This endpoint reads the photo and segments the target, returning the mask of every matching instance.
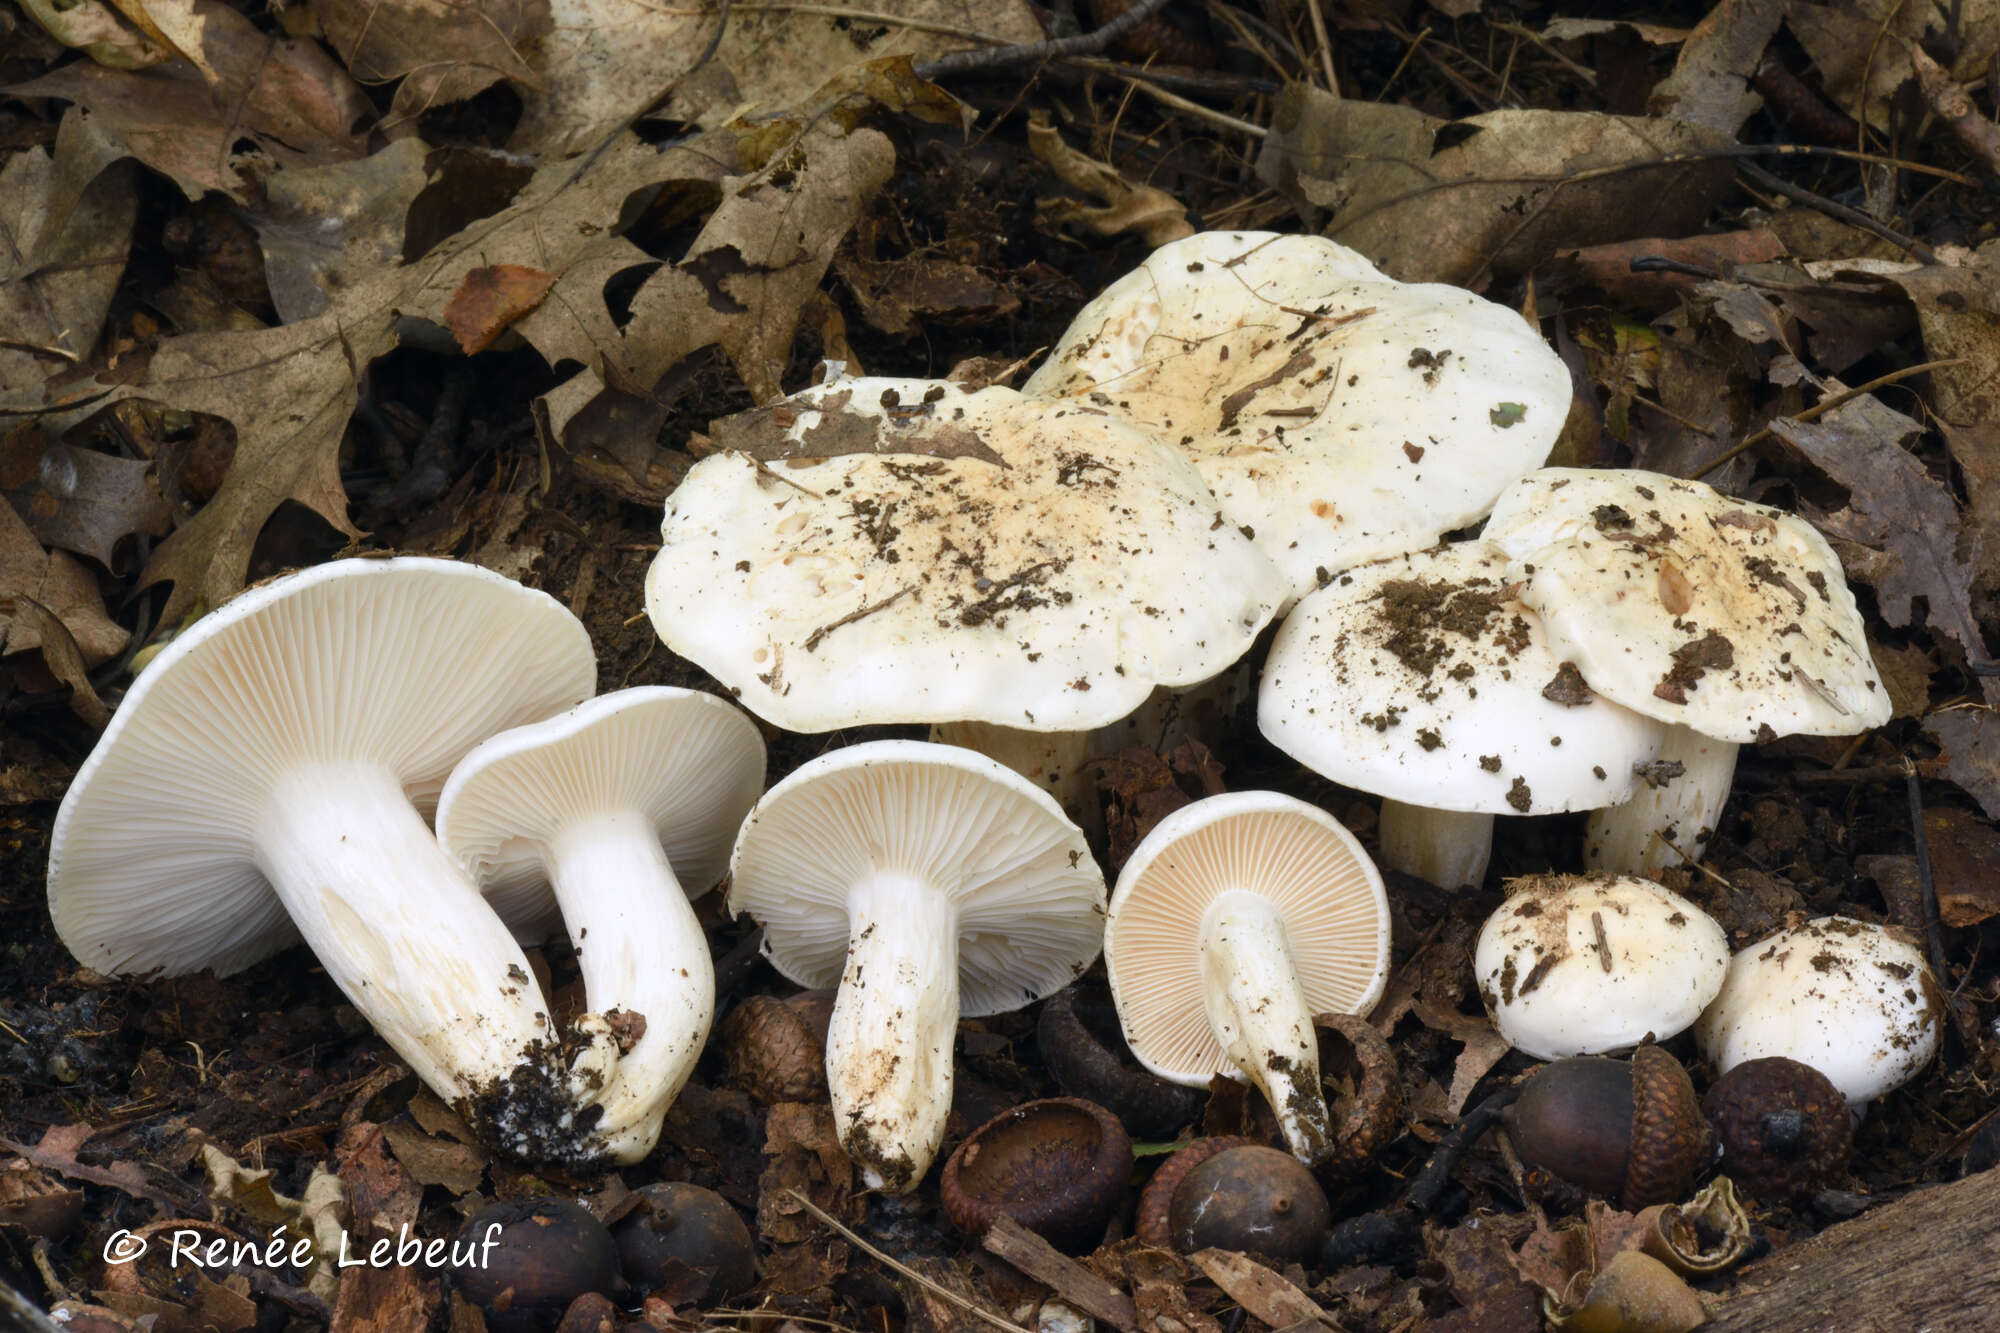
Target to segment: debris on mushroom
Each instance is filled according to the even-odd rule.
[[[731,865],[730,910],[751,915],[765,927],[764,952],[778,971],[803,987],[839,986],[826,1039],[826,1072],[837,1133],[868,1187],[898,1194],[913,1189],[937,1153],[951,1101],[957,1019],[1007,1012],[1033,1002],[1076,979],[1101,948],[1105,907],[1103,878],[1081,833],[1044,791],[991,759],[963,749],[913,741],[881,741],[835,750],[807,763],[767,792],[741,826]]]
[[[1891,703],[1867,647],[1859,612],[1835,553],[1813,526],[1779,510],[1722,495],[1705,484],[1642,471],[1547,468],[1529,475],[1500,495],[1482,535],[1508,553],[1522,602],[1538,613],[1551,646],[1597,694],[1670,725],[1668,735],[1633,801],[1594,814],[1586,842],[1586,865],[1595,869],[1651,876],[1685,857],[1699,861],[1728,793],[1739,744],[1791,734],[1852,736],[1888,721]]]
[[[1474,961],[1480,994],[1498,1032],[1513,1046],[1541,1060],[1607,1053],[1675,1035],[1691,1026],[1722,987],[1731,961],[1722,927],[1686,899],[1651,881],[1627,876],[1546,875],[1511,880],[1508,899],[1488,917],[1479,934]]]
[[[48,872],[50,913],[64,942],[85,965],[112,975],[239,971],[304,937],[331,979],[405,1061],[498,1150],[518,1158],[569,1160],[596,1154],[556,1052],[547,1007],[519,945],[461,868],[438,845],[424,819],[451,767],[484,736],[572,707],[593,691],[597,661],[584,627],[554,599],[471,564],[403,557],[333,561],[256,586],[186,629],[139,676],[64,799],[53,830]]]
[[[1331,1118],[1320,1081],[1314,1013],[1367,1011],[1387,984],[1389,913],[1380,875],[1352,834],[1322,810],[1273,792],[1238,792],[1199,800],[1169,815],[1133,850],[1113,896],[1103,948],[1114,998],[1133,1055],[1157,1075],[1190,1086],[1203,1086],[1217,1073],[1250,1082],[1266,1096],[1292,1154],[1310,1166],[1322,1163],[1335,1151]]]
[[[647,611],[667,646],[712,673],[752,712],[788,730],[812,732],[875,723],[982,723],[1026,733],[1082,733],[1125,717],[1162,685],[1195,685],[1239,659],[1285,595],[1282,576],[1245,534],[1223,519],[1198,471],[1173,449],[1091,403],[1050,403],[995,386],[972,392],[948,383],[901,379],[838,379],[777,404],[714,423],[716,453],[698,462],[669,499],[647,587]],[[1011,760],[1076,807],[1087,787],[1082,736],[1054,744],[1028,736],[1029,756]]]
[[[1722,1076],[1753,1058],[1781,1056],[1804,1063],[1825,1076],[1854,1109],[1914,1078],[1936,1053],[1943,1029],[1944,1001],[1921,951],[1880,926],[1832,915],[1772,935],[1734,954],[1724,984],[1694,1028],[1701,1051]]]
[[[704,934],[688,901],[718,883],[726,869],[733,833],[762,790],[765,766],[763,741],[748,716],[712,694],[656,685],[624,690],[590,700],[564,715],[488,737],[455,766],[438,802],[437,838],[468,870],[503,917],[532,939],[548,936],[554,907],[577,952],[590,1010],[572,1025],[585,1046],[572,1062],[581,1107],[597,1109],[592,1137],[615,1162],[638,1162],[652,1151],[666,1113],[704,1047],[714,1006],[714,969]]]
[[[1532,327],[1512,311],[1456,287],[1391,281],[1355,252],[1319,236],[1219,231],[1200,233],[1161,248],[1082,310],[1023,392],[1102,409],[1180,447],[1203,473],[1230,523],[1244,526],[1284,572],[1293,600],[1347,567],[1426,547],[1484,515],[1504,486],[1542,464],[1565,423],[1572,392],[1568,370]]]
[[[1125,1196],[1134,1163],[1131,1140],[1116,1117],[1105,1108],[1074,1097],[1029,1101],[1004,1112],[969,1134],[946,1162],[941,1181],[942,1207],[954,1226],[968,1235],[982,1235],[995,1216],[1004,1215],[1063,1250],[1078,1254],[1095,1248]]]
[[[1480,543],[1458,543],[1349,569],[1297,604],[1278,631],[1266,664],[1259,704],[1259,730],[1287,753],[1334,782],[1383,796],[1379,839],[1384,864],[1449,889],[1480,884],[1486,874],[1494,815],[1539,815],[1594,808],[1629,799],[1663,740],[1662,724],[1595,695],[1550,645],[1537,616],[1517,599],[1504,552]]]

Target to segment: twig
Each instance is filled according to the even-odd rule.
[[[1762,188],[1773,191],[1832,218],[1863,229],[1897,246],[1924,264],[1936,264],[1937,256],[1929,247],[1886,226],[1866,213],[1841,204],[1783,179],[1754,163],[1744,162],[1737,167],[1740,173]]]
[[[818,627],[809,635],[802,645],[805,651],[813,653],[824,639],[834,631],[872,615],[888,607],[913,591],[912,586],[906,585],[890,596],[872,605],[865,605],[833,621]]]
[[[1916,868],[1925,927],[1927,950],[1933,975],[1941,987],[1947,978],[1940,918],[1926,829],[1920,778],[1915,764],[1905,755],[1902,760],[1908,808],[1915,848]]]
[[[999,1317],[891,1257],[819,1207],[795,1188],[787,1188],[786,1193],[821,1222],[850,1243],[855,1245],[877,1261],[903,1276],[917,1283],[946,1302],[1007,1333],[1030,1333],[1027,1329]]]
[[[1309,15],[1318,45],[1327,91],[1337,99],[1340,95],[1340,85],[1333,62],[1332,46],[1324,18],[1320,0],[1307,0]]]
[[[1841,391],[1790,417],[1791,421],[1802,423],[1811,421],[1854,399],[1913,376],[1941,368],[1962,363],[1963,358],[1945,358],[1908,367],[1886,374],[1857,387]],[[1754,446],[1775,437],[1775,432],[1767,426],[1756,431],[1739,443],[1687,474],[1690,479],[1698,479],[1720,467]]]
[[[1945,122],[1964,149],[1983,164],[1989,172],[2000,176],[2000,126],[1980,113],[1963,87],[1919,45],[1905,41],[1905,46],[1926,100],[1933,111]]]
[[[1128,85],[1170,107],[1181,110],[1226,129],[1259,139],[1267,137],[1267,128],[1231,116],[1180,96],[1148,80],[1126,72],[1114,63],[1092,59],[1076,59],[1065,62],[1109,73],[1124,80]]]
[[[1088,33],[1065,38],[955,53],[919,64],[914,68],[919,77],[933,81],[951,75],[987,71],[1071,56],[1099,54],[1119,39],[1159,13],[1165,6],[1167,0],[1140,0],[1109,22]]]

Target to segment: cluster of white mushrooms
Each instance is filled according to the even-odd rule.
[[[468,565],[408,558],[338,561],[255,588],[182,635],[140,676],[62,805],[48,871],[53,919],[73,953],[102,972],[167,974],[243,968],[301,937],[384,1038],[496,1145],[523,1158],[635,1161],[649,1152],[706,1039],[714,1005],[713,965],[690,900],[728,877],[728,907],[757,919],[773,966],[803,986],[838,986],[826,1056],[837,1132],[873,1188],[912,1189],[943,1140],[956,1020],[1030,1004],[1084,972],[1102,949],[1130,1047],[1151,1070],[1193,1085],[1225,1072],[1263,1090],[1296,1157],[1314,1163],[1332,1151],[1312,1016],[1370,1008],[1386,981],[1390,926],[1381,877],[1352,834],[1318,808],[1269,792],[1211,797],[1168,817],[1133,852],[1110,899],[1087,843],[1087,760],[1142,708],[1228,673],[1280,612],[1258,715],[1269,738],[1326,777],[1383,796],[1383,859],[1449,888],[1483,880],[1493,816],[1595,809],[1588,863],[1629,877],[1701,853],[1741,742],[1783,732],[1853,733],[1887,718],[1854,603],[1824,540],[1797,519],[1665,476],[1541,469],[1570,402],[1569,374],[1528,323],[1462,290],[1393,283],[1352,252],[1315,237],[1209,232],[1163,248],[1089,306],[1024,389],[843,376],[713,427],[714,447],[669,499],[646,607],[663,640],[768,724],[802,733],[879,723],[930,723],[934,738],[833,749],[766,791],[758,728],[722,698],[659,686],[592,696],[596,666],[584,628],[550,598]],[[1871,928],[1823,922],[1729,963],[1719,928],[1657,884],[1536,880],[1497,914],[1480,943],[1481,989],[1508,1039],[1542,1057],[1623,1046],[1694,1023],[1720,1062],[1805,1047],[1846,1021],[1843,999],[1794,1000],[1789,1037],[1744,1018],[1809,948],[1845,951],[1857,976],[1903,966]],[[562,928],[578,952],[589,1011],[559,1027],[521,949]],[[1900,977],[1935,1021],[1920,963]],[[1480,541],[1437,544],[1486,517]]]

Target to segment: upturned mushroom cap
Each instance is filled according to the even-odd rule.
[[[636,809],[657,833],[663,850],[686,896],[695,899],[714,887],[726,872],[736,830],[763,788],[765,755],[755,724],[739,710],[710,693],[663,686],[629,688],[589,700],[561,715],[492,736],[470,752],[454,770],[438,806],[438,840],[469,869],[495,909],[524,940],[544,939],[559,923],[545,859],[549,842],[565,829],[606,814]]]
[[[1102,876],[1081,834],[1046,793],[1005,767],[969,750],[917,741],[879,741],[835,750],[803,765],[768,791],[743,823],[733,856],[728,904],[733,915],[748,913],[765,927],[764,954],[780,973],[806,989],[832,988],[840,983],[849,943],[849,889],[880,870],[921,879],[951,898],[959,925],[959,1014],[977,1018],[1020,1008],[1070,983],[1094,961],[1102,945],[1105,893]]]
[[[1484,515],[1504,486],[1542,463],[1564,425],[1572,392],[1568,370],[1531,327],[1511,311],[1453,286],[1393,282],[1350,249],[1320,237],[1209,231],[1167,245],[1085,307],[1023,392],[1099,406],[1183,448],[1200,468],[1231,522],[1246,525],[1288,578],[1291,597],[1304,596],[1329,572],[1422,547]]]
[[[1266,737],[1313,770],[1341,784],[1426,808],[1493,814],[1542,815],[1618,803],[1633,795],[1636,766],[1655,757],[1664,731],[1659,723],[1595,695],[1549,646],[1538,617],[1515,599],[1504,554],[1480,543],[1459,543],[1349,569],[1298,603],[1279,630],[1267,660],[1259,702],[1259,725]]]
[[[1245,651],[1286,593],[1273,564],[1220,514],[1198,472],[1172,449],[1090,403],[1045,403],[997,386],[973,392],[937,381],[846,378],[715,425],[720,453],[698,462],[668,501],[660,552],[647,578],[647,611],[669,648],[707,669],[755,713],[789,730],[812,732],[865,723],[978,721],[1037,731],[1086,730],[1133,711],[1157,685],[1191,684],[1219,673]]]
[[[582,624],[553,599],[476,565],[400,556],[328,562],[254,587],[201,620],[170,644],[139,676],[70,788],[54,826],[48,875],[51,913],[60,936],[81,962],[105,973],[179,975],[210,967],[221,975],[245,968],[298,940],[292,922],[255,862],[254,836],[275,781],[286,772],[313,763],[378,763],[394,774],[418,809],[428,811],[452,766],[482,738],[573,705],[592,693],[596,673],[595,654]]]
[[[1862,1105],[1912,1079],[1935,1055],[1943,1027],[1943,1001],[1923,954],[1882,927],[1833,915],[1775,934],[1734,954],[1723,987],[1694,1027],[1702,1053],[1722,1075],[1748,1060],[1779,1055],[1804,1063],[1826,1076],[1851,1105]]]
[[[1728,943],[1718,923],[1691,903],[1654,882],[1634,877],[1547,875],[1511,880],[1509,898],[1488,918],[1477,940],[1474,965],[1482,998],[1500,1034],[1521,1051],[1545,1060],[1618,1051],[1647,1039],[1664,1040],[1690,1027],[1722,986],[1729,963]]]
[[[1778,510],[1725,496],[1705,484],[1642,471],[1548,468],[1525,477],[1499,497],[1483,536],[1509,553],[1523,602],[1539,614],[1553,651],[1574,664],[1593,690],[1635,711],[1727,741],[1743,743],[1782,734],[1846,735],[1880,725],[1890,718],[1890,701],[1868,652],[1856,603],[1830,545],[1810,524]]]
[[[1386,983],[1390,938],[1389,912],[1380,874],[1352,834],[1324,810],[1273,792],[1241,792],[1206,798],[1168,815],[1135,850],[1118,879],[1104,941],[1107,970],[1129,1046],[1138,1061],[1163,1078],[1188,1085],[1205,1085],[1215,1073],[1244,1077],[1224,1051],[1204,1010],[1203,927],[1208,907],[1222,893],[1243,889],[1269,900],[1281,916],[1295,971],[1310,1013],[1364,1012],[1378,1000]]]

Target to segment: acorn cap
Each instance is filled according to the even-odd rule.
[[[1558,1060],[1535,1071],[1503,1116],[1521,1158],[1587,1191],[1609,1197],[1628,1211],[1680,1199],[1706,1155],[1709,1132],[1685,1069],[1663,1049],[1647,1044],[1625,1062],[1595,1055]]]
[[[1623,1204],[1628,1211],[1681,1198],[1707,1155],[1711,1139],[1689,1076],[1679,1061],[1658,1046],[1646,1045],[1635,1051],[1630,1061],[1633,1087],[1633,1127]]]
[[[1104,1108],[1077,1098],[1052,1098],[1023,1103],[986,1122],[965,1139],[947,1161],[941,1180],[941,1204],[955,1228],[977,1237],[1003,1214],[1067,1252],[1093,1250],[1123,1199],[1133,1168],[1132,1142],[1117,1118]]]

